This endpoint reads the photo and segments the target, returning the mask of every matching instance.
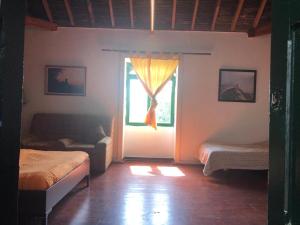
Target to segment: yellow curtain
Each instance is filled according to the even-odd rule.
[[[151,126],[156,129],[157,127],[155,109],[157,106],[156,95],[161,91],[164,86],[173,75],[178,65],[179,61],[178,59],[157,59],[149,57],[145,58],[135,57],[131,57],[131,61],[133,68],[137,74],[139,79],[142,83],[146,91],[151,99],[151,104],[146,116],[145,121],[146,124]]]

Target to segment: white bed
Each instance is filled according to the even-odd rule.
[[[200,147],[199,152],[199,160],[204,166],[203,172],[206,177],[212,173],[217,170],[236,169],[259,170],[267,170],[269,166],[269,149],[268,142],[263,142],[259,143],[240,145],[230,145],[214,143],[205,143]]]

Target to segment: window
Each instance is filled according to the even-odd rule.
[[[126,114],[125,119],[126,125],[139,126],[145,126],[144,120],[149,107],[150,107],[151,100],[148,96],[142,84],[138,79],[136,74],[132,67],[132,65],[129,60],[125,60],[126,82]],[[167,83],[161,91],[157,96],[158,105],[156,109],[156,114],[157,126],[174,127],[174,111],[175,95],[176,75],[176,71],[173,76]]]

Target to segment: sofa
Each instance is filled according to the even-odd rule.
[[[30,128],[30,133],[21,139],[21,147],[25,149],[50,150],[53,151],[83,151],[89,154],[90,159],[91,171],[93,173],[97,173],[104,172],[112,162],[112,135],[113,119],[105,116],[92,115],[74,114],[41,113],[38,113],[33,115]]]

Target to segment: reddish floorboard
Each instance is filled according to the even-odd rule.
[[[103,174],[92,178],[90,188],[72,192],[57,205],[49,216],[49,225],[267,225],[267,171],[221,171],[216,173],[211,177],[204,177],[200,166],[179,166],[164,162],[130,162],[114,164]],[[163,176],[158,166],[168,167],[176,166],[186,175],[177,177]],[[144,166],[132,168],[145,175],[132,175],[130,166]]]

